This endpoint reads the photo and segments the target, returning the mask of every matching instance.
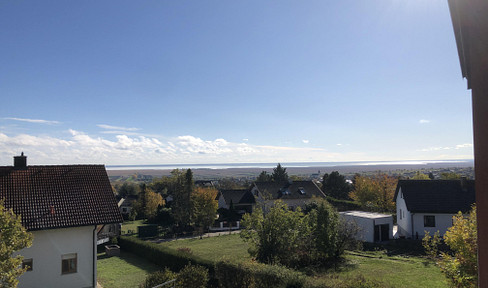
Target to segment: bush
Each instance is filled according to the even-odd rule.
[[[301,273],[292,270],[282,266],[274,265],[268,265],[254,262],[234,263],[227,261],[219,261],[215,267],[215,276],[219,283],[219,287],[232,288],[248,287],[251,288],[280,287],[285,288],[300,287],[304,287],[304,278]]]
[[[177,278],[178,286],[184,288],[188,287],[197,288],[203,288],[207,287],[207,285],[209,278],[209,270],[202,266],[198,265],[194,265],[188,264],[178,273]]]
[[[151,242],[143,241],[133,237],[121,236],[119,242],[122,249],[140,256],[161,267],[167,267],[173,271],[179,271],[185,267],[189,263],[203,266],[209,269],[210,273],[213,273],[213,262],[199,258],[199,257],[186,253],[182,253],[166,247]]]
[[[158,285],[174,279],[176,279],[177,275],[173,272],[167,268],[163,271],[158,271],[151,274],[147,276],[145,281],[138,287],[143,288],[151,288]]]

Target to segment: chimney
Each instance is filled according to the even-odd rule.
[[[14,156],[14,169],[18,170],[27,169],[27,156],[24,156],[24,155],[23,151],[20,156]]]

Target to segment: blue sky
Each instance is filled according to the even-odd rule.
[[[64,164],[73,163],[140,164],[275,162],[302,162],[472,159],[471,99],[461,72],[446,0],[290,1],[8,1],[0,2],[0,165],[11,165],[13,156],[23,151],[28,155],[30,164]]]

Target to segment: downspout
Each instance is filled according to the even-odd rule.
[[[411,213],[411,222],[412,238],[410,239],[415,239],[414,232],[414,222],[413,218],[414,219],[413,217],[415,213]]]
[[[93,283],[92,287],[95,288],[97,287],[97,281],[96,276],[97,272],[96,261],[97,250],[96,242],[97,244],[96,235],[97,226],[95,224],[93,231],[93,256],[92,254],[93,260]]]

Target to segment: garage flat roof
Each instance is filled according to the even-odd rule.
[[[340,215],[351,216],[365,218],[374,219],[383,218],[392,217],[392,215],[377,213],[373,212],[359,211],[347,211],[343,212],[339,212]]]

